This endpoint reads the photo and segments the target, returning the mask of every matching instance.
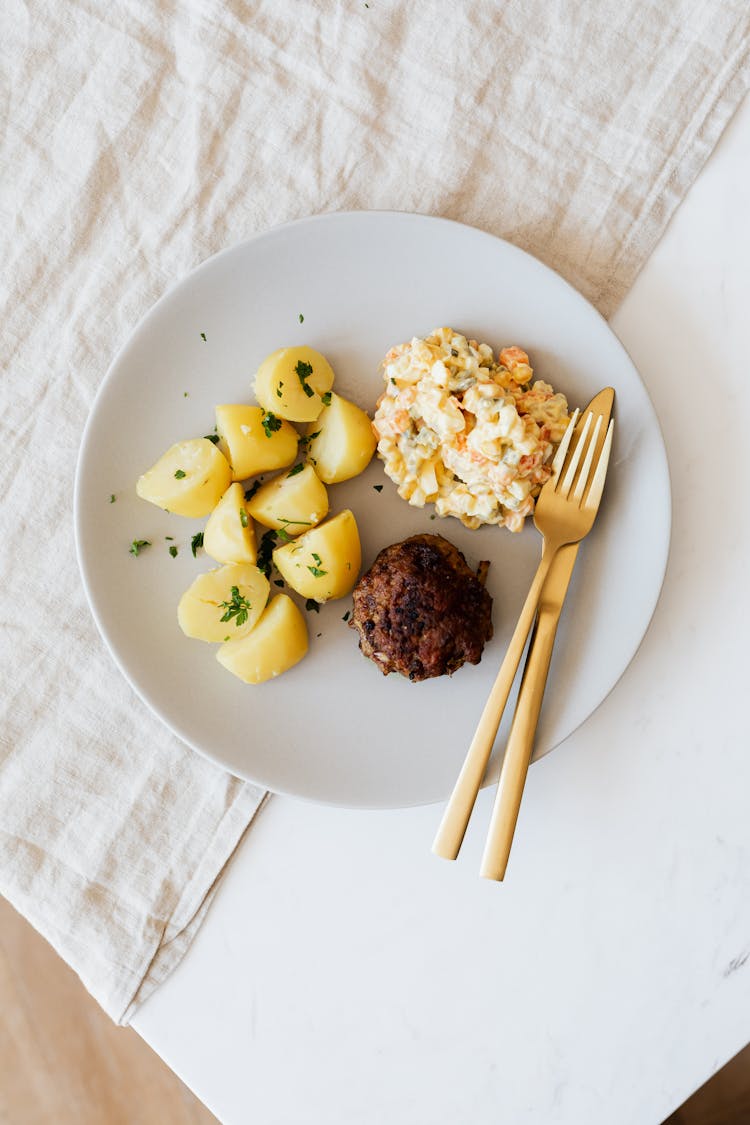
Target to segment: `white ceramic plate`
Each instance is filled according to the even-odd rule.
[[[467,530],[455,519],[436,520],[400,500],[376,459],[359,479],[331,488],[332,513],[350,506],[358,518],[366,567],[383,546],[417,532],[439,532],[458,545],[472,565],[489,558],[495,634],[479,666],[465,666],[452,677],[416,684],[381,673],[358,653],[356,634],[341,621],[351,599],[333,602],[308,616],[312,647],[305,661],[277,680],[259,687],[245,686],[218,665],[212,646],[184,638],[176,623],[176,601],[197,574],[215,565],[207,556],[191,557],[190,538],[203,524],[167,514],[135,497],[134,481],[173,441],[212,432],[216,402],[252,401],[252,374],[266,354],[278,347],[305,342],[326,354],[336,370],[336,389],[371,411],[382,384],[378,365],[390,346],[445,324],[498,348],[516,342],[529,352],[536,374],[567,394],[570,404],[583,405],[606,383],[616,387],[616,445],[600,518],[581,550],[558,638],[538,738],[536,758],[558,745],[598,706],[624,672],[646,631],[662,585],[670,533],[670,493],[666,457],[658,423],[643,384],[626,352],[600,315],[560,277],[524,252],[486,233],[446,220],[398,212],[328,214],[272,230],[209,259],[155,305],[115,360],[98,393],[83,439],[76,482],[76,529],[80,567],[95,620],[116,661],[138,694],[185,743],[235,773],[277,791],[346,806],[393,807],[436,801],[448,796],[535,570],[541,543],[533,525],[516,535],[498,529]],[[154,542],[136,559],[127,552],[135,538]],[[173,536],[180,555],[170,558],[166,536]],[[497,745],[501,748],[512,711],[512,700]]]

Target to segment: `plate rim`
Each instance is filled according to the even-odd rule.
[[[611,695],[633,662],[651,629],[662,594],[671,556],[673,510],[672,479],[664,433],[649,390],[627,348],[600,310],[560,273],[541,259],[506,239],[480,227],[451,218],[423,212],[384,208],[325,211],[275,224],[215,252],[168,286],[131,328],[111,359],[92,400],[78,445],[73,490],[73,524],[76,560],[87,604],[100,637],[120,674],[153,716],[182,744],[231,776],[276,794],[324,806],[374,811],[444,804],[446,798],[415,800],[393,804],[342,801],[283,787],[271,787],[268,783],[229,769],[225,762],[175,729],[173,725],[151,702],[132,678],[109,638],[98,613],[90,582],[88,564],[82,548],[83,515],[81,495],[82,468],[93,435],[97,410],[116,371],[139,335],[183,286],[211,268],[220,260],[242,252],[246,248],[291,229],[343,218],[391,217],[452,226],[495,241],[549,273],[577,300],[593,312],[624,355],[645,394],[658,435],[665,483],[665,508],[661,525],[665,532],[663,557],[642,633],[625,660],[620,671],[596,705],[561,738],[547,748],[543,754],[531,756],[532,765],[561,747],[586,724]],[[490,768],[482,783],[483,790],[496,783],[499,767],[499,759],[494,768]]]

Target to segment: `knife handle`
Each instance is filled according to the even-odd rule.
[[[508,741],[506,747],[480,871],[481,877],[502,881],[506,871],[527,772],[532,752],[558,624],[562,608],[562,600],[553,606],[542,606],[533,631]]]

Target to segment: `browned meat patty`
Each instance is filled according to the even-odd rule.
[[[453,673],[466,662],[479,663],[484,645],[492,636],[491,610],[492,600],[480,579],[470,569],[462,553],[442,536],[421,534],[392,545],[381,551],[369,571],[361,577],[353,592],[353,612],[350,625],[359,632],[361,651],[378,665],[384,673],[397,672],[415,681]],[[481,564],[479,574],[486,574],[486,564]]]

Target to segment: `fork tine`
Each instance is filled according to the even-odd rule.
[[[576,471],[584,448],[593,417],[590,411],[586,416],[582,432],[571,457],[569,464],[561,485],[559,489],[559,494],[566,499],[574,480]]]
[[[602,420],[602,416],[599,414],[584,460],[573,495],[574,500],[580,501],[584,493],[592,463],[594,452],[596,448],[601,427]]]
[[[578,408],[576,408],[569,420],[567,428],[559,445],[552,463],[552,469],[551,480],[556,481],[563,466],[574,430],[577,423],[580,412]]]
[[[611,450],[614,420],[611,419],[609,425],[591,485],[583,507],[596,511],[600,501],[604,485]]]

